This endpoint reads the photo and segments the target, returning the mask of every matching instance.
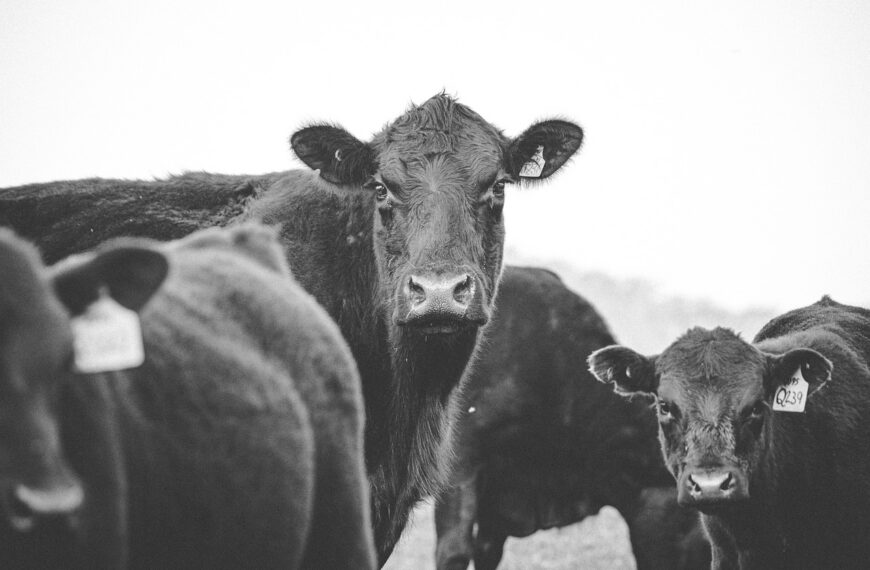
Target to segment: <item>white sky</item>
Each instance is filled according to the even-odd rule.
[[[785,309],[813,302],[824,293],[857,305],[870,302],[870,239],[870,3],[862,1],[670,1],[530,3],[426,2],[240,2],[0,0],[0,186],[92,176],[144,178],[197,169],[233,173],[261,173],[301,166],[291,156],[287,140],[292,131],[311,120],[336,121],[364,140],[413,102],[420,102],[444,88],[513,136],[538,119],[559,115],[579,121],[588,136],[581,155],[547,186],[508,194],[508,246],[525,257],[566,260],[583,269],[647,278],[670,292],[709,298],[733,308],[755,303]]]

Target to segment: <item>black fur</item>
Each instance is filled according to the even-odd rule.
[[[140,235],[162,239],[176,238],[200,227],[223,226],[251,218],[281,225],[281,240],[295,277],[321,303],[339,325],[360,367],[366,406],[366,461],[372,486],[373,521],[381,563],[389,556],[415,502],[441,488],[449,463],[456,388],[475,349],[479,327],[488,317],[501,270],[504,235],[501,184],[515,182],[508,149],[524,137],[512,141],[473,111],[442,94],[410,109],[364,144],[336,126],[312,126],[291,137],[293,147],[302,160],[319,171],[319,176],[297,171],[249,177],[189,174],[153,182],[97,180],[53,183],[0,190],[0,224],[9,224],[38,242],[48,261],[92,247],[110,235]],[[461,331],[449,337],[421,334],[396,322],[408,312],[403,293],[410,275],[438,276],[463,271],[475,284],[475,294]],[[566,122],[543,129],[530,128],[537,138],[549,132],[546,148],[563,147],[564,131],[581,132],[578,126]],[[376,194],[358,185],[387,179],[390,193],[379,203]]]
[[[494,570],[499,563],[507,536],[525,537],[538,530],[569,525],[596,513],[605,505],[616,507],[628,523],[639,569],[705,567],[701,565],[681,565],[680,560],[688,548],[704,549],[703,537],[688,538],[692,528],[699,528],[697,515],[676,509],[676,493],[672,487],[646,493],[656,498],[646,501],[641,489],[671,484],[656,442],[656,418],[645,399],[625,400],[600,383],[585,369],[586,356],[594,350],[615,342],[602,318],[588,302],[568,289],[555,274],[544,269],[505,267],[494,317],[464,390],[462,410],[456,428],[457,438],[454,483],[436,502],[437,568],[454,570],[466,567],[472,558],[477,570]],[[651,522],[653,518],[660,523],[673,519],[667,528]]]
[[[244,226],[231,231],[209,230],[161,247],[141,241],[105,246],[98,253],[69,260],[45,274],[33,253],[7,234],[0,236],[0,273],[4,291],[19,282],[37,296],[0,296],[5,312],[23,312],[29,318],[2,320],[0,360],[4,389],[28,391],[5,421],[18,425],[17,437],[35,439],[43,432],[28,427],[27,414],[37,414],[41,425],[58,425],[59,448],[42,445],[43,454],[58,457],[84,488],[84,504],[74,524],[62,517],[40,518],[28,533],[7,526],[14,510],[5,509],[0,531],[0,566],[7,568],[373,568],[375,556],[368,512],[368,486],[362,461],[363,419],[358,374],[347,346],[327,314],[293,281],[273,231]],[[67,310],[54,298],[54,291],[101,288],[113,265],[145,264],[137,274],[166,270],[154,264],[153,256],[165,256],[170,269],[165,282],[140,311],[146,357],[143,366],[123,371],[86,374],[72,373],[66,358],[71,348]],[[17,438],[5,436],[0,445],[13,461],[0,466],[3,498],[13,484],[49,489],[51,466],[15,472],[9,465],[28,465],[28,455],[14,455]],[[27,271],[9,272],[8,258],[27,260]],[[63,298],[88,298],[87,293],[70,293]],[[28,341],[31,332],[40,335],[41,342]],[[144,282],[153,293],[156,277]],[[14,345],[22,339],[28,342],[24,351]],[[38,390],[48,381],[48,397]]]
[[[870,456],[870,310],[839,304],[825,296],[819,303],[786,313],[765,325],[750,345],[728,329],[692,329],[654,359],[659,383],[655,390],[658,401],[667,405],[660,412],[660,437],[667,464],[677,480],[680,501],[702,509],[702,519],[713,546],[713,568],[865,568],[870,555]],[[715,503],[693,502],[691,475],[713,469],[733,473],[739,500]],[[772,411],[775,389],[800,368],[810,387],[804,412]]]

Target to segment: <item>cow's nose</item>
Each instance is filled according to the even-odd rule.
[[[687,480],[688,489],[691,495],[697,499],[727,498],[736,487],[736,478],[729,472],[715,472],[713,473],[697,473],[688,475]]]
[[[466,274],[443,276],[433,279],[413,275],[409,277],[406,290],[412,311],[420,316],[430,315],[435,316],[442,315],[459,317],[465,314],[474,295],[474,281],[470,275]]]

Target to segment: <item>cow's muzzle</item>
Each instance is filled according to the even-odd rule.
[[[399,316],[396,322],[402,326],[414,329],[425,334],[450,334],[469,327],[481,326],[487,322],[488,318],[483,306],[482,288],[475,277],[468,273],[442,275],[411,275],[400,285],[399,296]]]
[[[720,467],[712,469],[686,469],[683,473],[678,484],[678,501],[681,505],[696,508],[703,511],[727,504],[747,500],[749,496],[748,482],[742,470],[732,467]]]

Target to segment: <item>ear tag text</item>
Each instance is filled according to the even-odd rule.
[[[73,318],[71,322],[73,335],[75,372],[84,373],[94,373],[123,370],[140,366],[144,361],[144,349],[139,318],[137,313],[120,305],[107,294],[102,293],[99,299],[88,307],[85,313]]]
[[[797,369],[792,375],[789,381],[777,389],[774,394],[772,410],[777,411],[804,413],[808,390],[808,382],[803,378],[800,366]]]
[[[533,178],[538,178],[540,177],[546,162],[543,156],[544,147],[540,144],[537,148],[536,152],[529,161],[524,164],[519,174],[520,177]]]

